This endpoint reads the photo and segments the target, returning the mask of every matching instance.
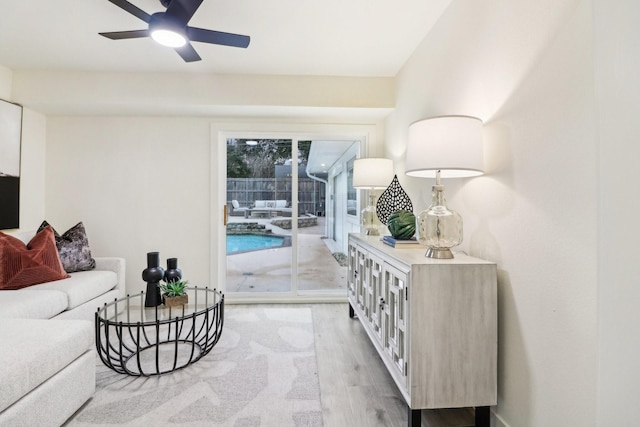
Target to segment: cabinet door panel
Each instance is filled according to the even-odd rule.
[[[383,329],[382,326],[382,314],[385,302],[384,297],[383,284],[384,280],[383,275],[383,260],[373,254],[369,254],[370,266],[369,297],[370,295],[371,311],[369,321],[373,331],[382,344]]]
[[[347,284],[348,296],[355,301],[357,293],[356,285],[357,275],[359,274],[357,270],[357,263],[356,246],[350,243],[348,247],[348,267]]]
[[[387,297],[387,304],[385,316],[386,351],[399,371],[403,375],[407,375],[407,349],[406,345],[407,319],[407,292],[408,274],[386,263],[384,265],[384,277],[386,285]]]
[[[360,247],[356,245],[356,270],[357,274],[356,279],[357,305],[361,310],[365,311],[365,306],[367,282],[368,266],[368,261],[367,252]]]

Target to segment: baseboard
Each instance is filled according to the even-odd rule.
[[[246,304],[287,304],[291,303],[302,304],[329,303],[336,303],[347,304],[347,298],[343,289],[340,295],[330,292],[324,293],[320,292],[311,294],[305,294],[294,296],[288,294],[278,293],[254,295],[245,293],[225,293],[225,305]]]
[[[497,414],[493,408],[492,408],[491,412],[493,416],[492,415],[492,420],[491,427],[511,427],[501,416]]]

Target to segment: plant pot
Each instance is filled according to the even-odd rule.
[[[186,305],[188,302],[188,295],[186,294],[179,296],[168,296],[165,294],[163,295],[164,305],[166,307],[170,307]]]

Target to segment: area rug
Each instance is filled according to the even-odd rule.
[[[244,306],[226,306],[222,338],[210,353],[192,365],[172,373],[150,378],[131,377],[113,372],[98,361],[96,394],[66,425],[73,426],[119,425],[261,427],[316,427],[323,426],[311,311],[309,308],[271,308]]]

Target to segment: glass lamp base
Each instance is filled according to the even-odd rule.
[[[438,259],[452,259],[454,258],[453,254],[449,248],[428,248],[427,252],[425,253],[425,257],[433,258]]]
[[[381,225],[376,213],[375,208],[371,203],[361,213],[362,224],[361,222],[362,229],[366,235],[376,236],[380,234],[379,230]]]
[[[377,236],[380,235],[379,231],[377,227],[373,227],[371,228],[365,228],[364,233],[365,231],[365,235]]]
[[[461,216],[456,212],[447,208],[444,193],[444,186],[437,184],[432,187],[432,202],[428,209],[420,213],[418,218],[419,232],[419,239],[420,243],[425,245],[429,248],[424,256],[437,259],[450,259],[454,258],[450,248],[457,246],[462,242],[463,230]]]

